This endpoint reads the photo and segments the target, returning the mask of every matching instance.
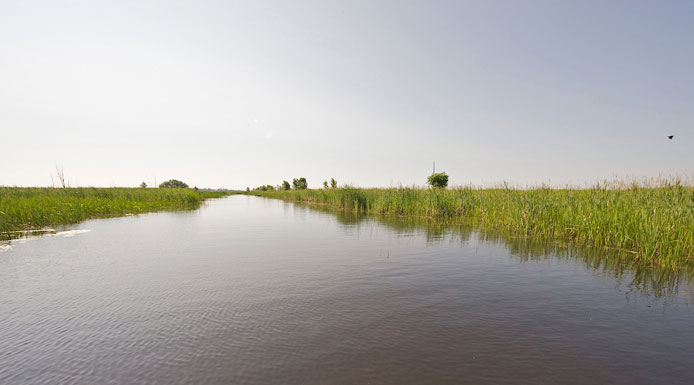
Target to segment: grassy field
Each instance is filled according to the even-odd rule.
[[[203,200],[227,195],[222,192],[197,191],[190,189],[136,188],[34,188],[0,187],[0,239],[9,239],[21,237],[26,230],[39,229],[48,226],[71,224],[92,218],[118,216],[164,210],[189,209],[198,208]]]
[[[453,189],[392,188],[384,189],[362,189],[349,187],[333,189],[286,191],[252,191],[253,195],[329,206],[341,209],[379,214],[410,216],[435,217],[451,221],[462,221],[488,229],[495,229],[514,236],[575,241],[588,246],[615,249],[639,261],[675,270],[694,263],[694,188],[678,183],[663,182],[654,187],[627,185],[598,186],[588,189],[558,189],[542,188],[525,190],[500,188],[496,189],[459,188]]]

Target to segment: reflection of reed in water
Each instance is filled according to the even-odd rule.
[[[536,241],[532,239],[508,237],[498,233],[488,232],[480,234],[482,240],[505,246],[511,255],[518,257],[521,262],[551,259],[564,259],[583,263],[587,268],[615,278],[619,283],[628,280],[627,287],[646,296],[652,296],[656,298],[664,298],[680,294],[679,287],[691,284],[694,278],[694,271],[690,269],[677,271],[655,267],[650,264],[641,264],[625,253],[619,251],[592,247],[564,242]]]
[[[555,259],[570,260],[583,263],[587,268],[614,278],[619,282],[624,282],[631,291],[661,299],[685,293],[689,295],[690,302],[694,303],[694,294],[687,290],[679,290],[694,284],[694,267],[690,266],[677,271],[658,268],[650,264],[641,264],[625,252],[617,250],[591,247],[564,241],[540,241],[530,238],[512,237],[499,232],[478,229],[456,221],[450,221],[426,217],[404,217],[388,215],[371,215],[319,206],[295,203],[295,207],[301,210],[319,211],[335,217],[345,228],[354,229],[374,222],[383,225],[400,236],[408,236],[423,235],[429,245],[443,242],[465,244],[469,243],[473,239],[486,244],[503,246],[513,256],[521,262],[536,261]]]

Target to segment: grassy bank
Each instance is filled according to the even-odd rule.
[[[652,264],[640,263],[636,258],[625,258],[625,254],[616,251],[549,239],[538,239],[534,237],[508,236],[496,230],[487,230],[471,226],[461,221],[448,221],[426,216],[406,216],[364,214],[358,213],[353,210],[337,210],[324,205],[300,204],[298,210],[307,209],[330,214],[351,233],[364,224],[364,231],[369,231],[370,223],[374,222],[389,229],[399,236],[409,236],[416,234],[424,237],[428,244],[452,244],[457,243],[463,246],[472,241],[488,245],[499,245],[508,250],[511,257],[521,262],[555,260],[569,260],[584,264],[586,268],[592,271],[599,271],[615,279],[636,292],[657,298],[676,296],[694,284],[694,264],[683,265],[678,269],[664,269]],[[694,304],[694,293],[689,294]]]
[[[51,226],[77,223],[92,218],[118,216],[163,210],[192,209],[199,207],[203,200],[227,195],[221,192],[197,191],[190,189],[179,189],[107,188],[30,188],[0,187],[0,239],[9,239],[21,236],[23,231]]]
[[[342,209],[381,214],[434,217],[455,221],[464,221],[480,227],[499,230],[515,236],[568,240],[591,246],[620,250],[632,258],[671,269],[678,269],[684,265],[694,263],[694,188],[675,183],[663,183],[656,187],[623,186],[599,187],[588,189],[552,189],[546,188],[526,190],[508,189],[484,189],[464,188],[441,190],[410,188],[369,189],[347,188],[315,190],[251,192],[252,195],[325,205]]]

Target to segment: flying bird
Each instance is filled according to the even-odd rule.
[[[673,140],[671,139],[673,139],[674,135],[671,135],[667,136],[668,138],[669,139]]]

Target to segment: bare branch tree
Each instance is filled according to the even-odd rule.
[[[58,166],[56,163],[55,169],[56,167],[56,172],[59,180],[62,186],[62,188],[66,188],[67,187],[64,175],[64,171],[62,166]]]

